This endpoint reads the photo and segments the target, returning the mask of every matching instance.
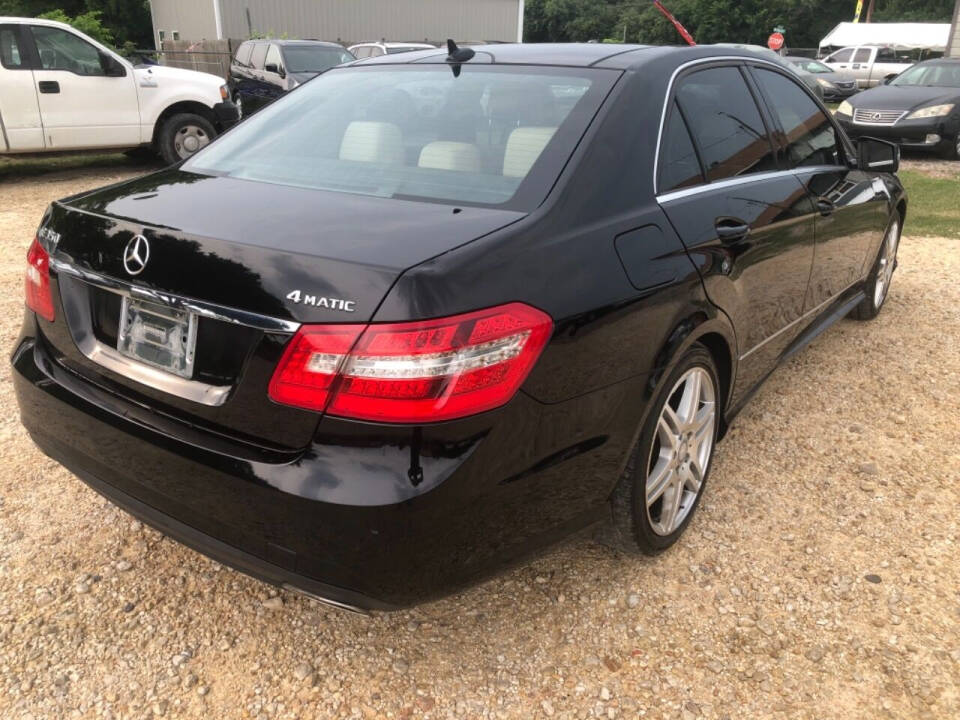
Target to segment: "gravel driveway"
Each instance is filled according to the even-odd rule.
[[[960,452],[960,241],[911,236],[909,217],[888,304],[874,323],[842,322],[772,376],[718,447],[711,488],[680,545],[655,559],[621,556],[582,536],[469,591],[407,612],[366,617],[340,613],[236,574],[138,524],[35,449],[18,422],[7,361],[0,368],[0,718],[450,718],[960,718],[960,555],[957,548]],[[23,317],[22,276],[26,248],[48,200],[131,176],[127,170],[87,170],[0,184],[0,345],[9,353]]]

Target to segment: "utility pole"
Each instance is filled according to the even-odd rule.
[[[869,0],[869,2],[866,13],[865,22],[869,24],[872,20],[872,14],[874,10],[875,4],[875,0]]]

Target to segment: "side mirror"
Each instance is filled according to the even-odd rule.
[[[283,68],[274,63],[265,64],[264,71],[272,73],[279,75],[282,79],[287,75],[283,69]]]
[[[883,84],[885,85],[889,85],[898,75],[890,75],[883,80]]]
[[[111,55],[102,52],[100,56],[101,66],[105,75],[109,77],[126,77],[126,68],[115,58]]]
[[[898,145],[881,139],[867,137],[863,137],[858,140],[857,151],[857,165],[859,169],[874,172],[887,172],[894,173],[899,170],[900,150]]]

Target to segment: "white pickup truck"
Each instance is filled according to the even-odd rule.
[[[823,62],[834,70],[843,71],[856,77],[858,88],[867,88],[882,84],[904,71],[915,63],[909,62],[904,62],[897,57],[894,49],[886,47],[862,45],[840,49],[825,58]]]
[[[189,157],[240,118],[222,78],[209,74],[163,66],[136,66],[103,45],[63,23],[39,19],[0,17],[0,154],[72,151],[76,150],[153,148],[170,164]]]

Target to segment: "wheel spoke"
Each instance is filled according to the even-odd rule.
[[[646,501],[648,507],[653,504],[662,496],[664,492],[675,480],[675,470],[671,462],[661,456],[647,480],[646,491]]]
[[[675,529],[677,522],[677,517],[680,507],[680,503],[683,493],[683,482],[675,473],[675,481],[669,485],[669,491],[665,492],[661,511],[660,522],[665,534],[669,534]]]
[[[696,414],[699,407],[701,391],[701,373],[697,370],[690,374],[684,385],[678,410],[677,415],[683,424],[688,424],[692,422]]]
[[[664,406],[658,425],[658,436],[661,442],[661,446],[666,446],[675,451],[678,441],[678,439],[682,432],[682,423],[680,419],[671,407],[668,404]]]
[[[684,487],[688,490],[694,493],[698,493],[703,480],[703,473],[699,457],[692,455],[690,461],[687,472],[684,475]]]

